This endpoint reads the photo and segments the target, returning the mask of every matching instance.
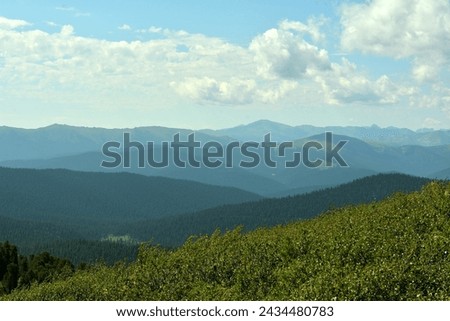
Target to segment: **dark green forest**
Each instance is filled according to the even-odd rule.
[[[431,180],[423,178],[400,174],[378,174],[335,187],[300,195],[280,198],[271,198],[258,201],[232,205],[226,205],[191,213],[158,219],[125,224],[117,228],[113,233],[122,234],[131,232],[134,237],[141,240],[147,240],[150,235],[153,242],[166,247],[176,247],[182,245],[190,235],[211,234],[218,228],[222,230],[231,230],[241,225],[246,232],[261,227],[268,227],[286,223],[301,219],[306,219],[314,217],[325,211],[339,207],[367,203],[383,199],[396,192],[409,192],[418,190]]]
[[[189,181],[158,177],[148,177],[141,175],[126,173],[104,173],[78,172],[60,169],[46,170],[0,168],[0,216],[53,222],[76,223],[103,220],[114,220],[149,219],[204,209],[224,204],[241,203],[245,201],[262,199],[259,195],[234,188],[215,186]]]
[[[25,254],[48,252],[55,256],[69,260],[76,266],[84,263],[88,264],[103,263],[111,266],[120,261],[133,261],[136,259],[139,245],[137,243],[104,241],[100,240],[62,240],[49,243],[31,245],[21,252]]]
[[[238,204],[229,204],[203,209],[194,203],[203,201],[203,196],[197,196],[209,186],[194,183],[192,188],[190,182],[146,177],[127,174],[82,173],[63,170],[18,170],[0,168],[0,175],[6,182],[0,189],[0,241],[9,241],[17,246],[23,255],[45,252],[69,260],[75,264],[102,261],[109,265],[123,259],[130,261],[136,258],[138,243],[150,241],[168,248],[181,246],[190,235],[212,234],[217,229],[228,230],[242,226],[245,232],[260,227],[268,227],[313,217],[332,208],[381,200],[397,191],[408,192],[418,190],[430,180],[401,174],[381,174],[361,179],[335,187],[300,195],[280,198],[262,199],[254,194],[234,189],[211,187],[209,204],[221,204],[229,199],[230,203],[247,200],[254,200]],[[127,242],[112,242],[104,239],[109,235],[127,238]],[[185,206],[170,203],[182,202],[190,197],[192,206]],[[159,207],[165,208],[162,217],[153,218]],[[126,212],[128,204],[131,214],[120,217],[119,213]],[[107,212],[112,206],[115,210],[111,215]],[[101,210],[99,204],[110,204]]]
[[[19,289],[1,298],[8,300],[257,300],[450,300],[450,183],[431,182],[419,191],[407,194],[397,193],[384,200],[330,209],[317,217],[268,228],[259,228],[250,232],[244,232],[239,228],[222,233],[218,231],[210,235],[192,237],[179,248],[167,249],[150,244],[141,244],[136,261],[129,263],[119,263],[111,267],[100,264],[87,270],[79,269],[73,275],[50,282],[32,285],[30,289]],[[280,214],[286,209],[279,208]]]

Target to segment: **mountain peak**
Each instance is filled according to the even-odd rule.
[[[261,119],[251,123],[245,126],[262,126],[260,125],[267,126],[277,126],[292,127],[292,126],[284,124],[284,123],[277,122],[266,119]]]

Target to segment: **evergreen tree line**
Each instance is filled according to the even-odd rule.
[[[62,259],[52,256],[47,251],[37,255],[25,256],[19,255],[17,247],[8,242],[0,243],[0,295],[5,295],[18,288],[22,289],[30,287],[34,283],[50,282],[58,279],[65,278],[73,274],[75,270],[73,265],[68,259]]]
[[[54,242],[41,244],[37,244],[33,246],[28,246],[26,249],[20,250],[24,253],[39,253],[47,251],[57,257],[68,259],[76,266],[84,263],[88,264],[103,263],[110,266],[120,261],[126,261],[130,262],[136,260],[139,245],[135,243],[128,243],[120,241],[71,240],[59,240]]]
[[[345,206],[368,203],[382,200],[397,192],[410,192],[419,190],[431,180],[402,174],[380,174],[355,180],[349,183],[334,187],[299,195],[279,198],[271,198],[239,204],[231,204],[186,214],[145,221],[126,223],[119,225],[111,226],[114,234],[121,234],[130,233],[135,239],[144,240],[150,240],[154,243],[166,247],[177,247],[181,245],[192,235],[212,234],[216,229],[229,230],[242,226],[246,232],[262,227],[269,227],[287,223],[302,219],[310,219],[328,210]]]
[[[371,202],[383,199],[396,192],[409,192],[418,190],[430,180],[401,174],[378,174],[335,187],[296,196],[266,199],[233,205],[226,205],[195,212],[173,215],[158,219],[130,221],[126,214],[123,219],[115,219],[103,214],[97,219],[85,219],[77,215],[74,207],[74,214],[69,220],[65,216],[49,220],[41,220],[33,218],[0,217],[0,240],[8,240],[18,247],[23,256],[47,251],[54,256],[68,259],[76,265],[83,262],[90,263],[102,261],[109,265],[124,259],[130,261],[135,259],[137,251],[137,243],[149,241],[167,248],[174,248],[180,246],[192,235],[212,234],[218,228],[223,231],[242,226],[246,232],[261,227],[268,227],[291,222],[300,219],[308,219],[333,208]],[[110,234],[118,236],[128,235],[136,244],[118,242],[104,242],[99,240]],[[29,203],[27,196],[17,202]],[[12,200],[4,197],[3,202],[8,203]],[[74,203],[68,202],[67,207],[72,207]],[[24,206],[24,211],[34,202]],[[182,199],[175,201],[183,203]]]

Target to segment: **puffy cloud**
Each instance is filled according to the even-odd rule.
[[[423,122],[423,126],[427,128],[434,128],[434,129],[438,128],[442,125],[442,121],[429,117],[426,117]]]
[[[178,94],[189,99],[201,104],[241,105],[250,104],[255,102],[259,102],[267,104],[273,104],[278,102],[286,96],[290,92],[298,88],[298,82],[289,80],[282,80],[274,82],[262,83],[252,79],[244,79],[232,78],[225,81],[221,81],[207,77],[201,78],[187,78],[180,82],[172,82],[171,84]]]
[[[10,96],[22,97],[27,96],[31,99],[47,100],[58,99],[77,101],[81,103],[96,104],[99,100],[104,104],[113,105],[125,101],[127,105],[156,105],[163,100],[165,102],[179,99],[173,90],[189,98],[212,102],[216,101],[228,104],[248,103],[252,99],[244,93],[239,97],[238,90],[251,90],[253,85],[243,75],[251,73],[249,66],[252,60],[243,48],[230,44],[219,39],[178,31],[165,30],[163,38],[146,41],[110,41],[76,36],[72,26],[65,24],[58,33],[49,33],[38,30],[31,30],[19,32],[13,29],[0,29],[0,54],[1,58],[0,83],[4,84],[1,95],[6,93]],[[202,79],[189,85],[189,80],[176,86],[171,84],[181,79]],[[207,78],[215,79],[217,83],[208,85]],[[119,94],[123,99],[118,99]]]
[[[47,21],[45,22],[48,26],[53,27],[57,27],[60,26],[56,23],[52,21]]]
[[[247,104],[253,101],[254,90],[256,86],[255,81],[253,80],[232,79],[229,81],[218,81],[211,78],[206,77],[202,78],[189,78],[180,83],[173,82],[172,85],[179,94],[200,103],[240,104]]]
[[[276,85],[272,84],[269,85],[268,88],[262,88],[257,90],[255,94],[258,100],[264,103],[272,103],[272,104],[276,103],[282,99],[290,92],[291,92],[299,87],[298,82],[289,80],[281,80]]]
[[[10,19],[3,17],[0,16],[0,29],[10,30],[15,29],[17,28],[32,25],[26,21],[22,20],[12,19]]]
[[[127,24],[123,24],[117,28],[120,30],[126,31],[131,30],[131,26]]]
[[[329,58],[327,52],[309,43],[303,39],[304,35],[309,33],[318,39],[319,35],[318,31],[298,22],[283,21],[277,29],[273,28],[258,36],[252,41],[249,48],[254,55],[254,59],[257,66],[258,73],[265,78],[270,79],[279,77],[285,79],[298,79],[303,77],[312,70],[325,70],[330,68]]]
[[[203,62],[207,61],[208,65],[190,70],[193,76],[187,77],[182,81],[175,81],[170,85],[182,96],[200,103],[214,103],[239,105],[257,102],[273,104],[285,98],[287,94],[298,88],[300,83],[305,80],[311,80],[311,75],[331,69],[331,65],[326,51],[306,41],[303,37],[310,37],[314,41],[320,41],[323,37],[319,30],[318,23],[312,20],[305,24],[298,22],[285,20],[281,22],[277,28],[273,28],[254,38],[248,48],[243,48],[226,43],[219,39],[204,41],[203,36],[186,34],[179,32],[175,33],[159,29],[155,31],[171,38],[183,39],[186,43],[189,54],[185,57],[201,57]],[[217,71],[224,68],[218,75]],[[193,41],[188,43],[186,39]]]
[[[321,26],[327,21],[323,18],[318,19],[309,19],[308,24],[304,24],[300,22],[287,20],[282,21],[279,25],[279,29],[287,31],[295,31],[305,35],[310,35],[313,41],[317,42],[322,40],[326,37],[320,30]]]
[[[357,70],[356,65],[349,62],[347,59],[343,58],[340,64],[332,62],[330,71],[323,73],[316,73],[315,80],[320,83],[325,97],[325,101],[329,104],[365,103],[374,104],[393,104],[398,102],[402,96],[413,94],[413,89],[401,87],[394,84],[387,75],[383,75],[374,81],[370,80],[367,76]]]
[[[285,20],[276,27],[255,37],[248,48],[232,44],[221,39],[198,34],[151,27],[145,33],[157,33],[159,38],[146,41],[110,41],[77,36],[70,25],[62,26],[60,32],[49,33],[38,30],[19,31],[14,29],[0,29],[0,53],[2,60],[0,71],[0,80],[6,93],[20,97],[27,94],[30,99],[52,99],[71,100],[81,103],[111,105],[125,101],[127,105],[155,105],[178,101],[182,97],[197,103],[231,105],[280,103],[285,99],[291,99],[289,105],[300,104],[304,101],[317,104],[372,103],[388,104],[397,102],[403,95],[408,95],[407,89],[397,85],[386,75],[372,80],[346,59],[337,63],[330,60],[328,52],[317,45],[323,38],[318,23],[311,20],[307,24]]]
[[[427,110],[427,113],[433,113],[439,115],[435,117],[439,118],[444,125],[450,122],[450,88],[442,83],[436,83],[429,87],[429,88],[418,90],[416,94],[411,96],[409,100],[410,107],[413,107]],[[429,127],[433,127],[430,123]]]
[[[369,2],[354,4],[347,4],[342,7],[342,16],[341,21],[343,29],[341,39],[342,47],[347,50],[358,50],[362,52],[398,58],[413,58],[413,76],[420,81],[435,79],[443,65],[448,68],[450,61],[450,2],[446,0],[398,0],[394,1],[388,0],[374,0]]]
[[[162,34],[165,30],[169,31],[167,29],[159,28],[161,27],[152,26],[146,29],[138,29],[137,32],[140,33],[147,33]]]
[[[61,11],[73,14],[73,16],[78,17],[89,17],[91,14],[88,12],[84,12],[74,7],[66,6],[59,6],[55,7],[55,10],[60,11]]]
[[[74,29],[73,26],[69,25],[64,25],[61,29],[60,34],[63,36],[69,36],[73,34],[74,33]]]
[[[366,103],[371,104],[392,104],[398,102],[403,95],[409,95],[411,90],[395,85],[389,77],[384,75],[375,80],[371,80],[368,76],[357,69],[356,65],[344,58],[339,63],[331,61],[327,51],[307,41],[306,36],[311,36],[312,40],[321,40],[321,35],[319,29],[312,22],[307,25],[297,22],[287,20],[280,23],[278,28],[273,28],[258,36],[251,42],[249,50],[254,56],[254,60],[258,74],[263,79],[274,82],[278,80],[281,85],[259,90],[259,99],[266,102],[273,102],[284,97],[289,92],[294,89],[305,85],[305,81],[315,82],[319,87],[317,91],[322,92],[323,103],[330,104]]]

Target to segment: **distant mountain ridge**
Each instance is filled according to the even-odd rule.
[[[450,180],[450,168],[448,168],[441,171],[436,172],[429,175],[430,178],[437,179]]]
[[[133,139],[143,142],[152,141],[158,142],[171,140],[174,134],[179,133],[184,136],[195,131],[197,140],[203,141],[217,140],[221,142],[229,142],[231,139],[261,141],[266,133],[271,132],[273,139],[280,141],[286,140],[290,141],[299,139],[329,131],[335,134],[350,136],[371,143],[393,146],[410,145],[433,146],[450,144],[450,130],[439,130],[413,131],[409,129],[392,127],[382,128],[375,125],[368,127],[346,126],[348,127],[334,126],[319,127],[308,125],[291,126],[266,120],[261,120],[248,124],[226,129],[214,130],[207,129],[197,130],[156,126],[116,129],[111,129],[91,127],[80,127],[56,124],[41,128],[33,129],[24,129],[4,126],[0,126],[0,161],[16,160],[44,159],[95,151],[99,151],[104,143],[111,140],[120,141],[124,132],[130,132]]]
[[[390,127],[382,128],[376,125],[368,126],[325,126],[321,127],[309,125],[302,125],[292,126],[267,120],[260,120],[255,122],[226,129],[214,130],[202,130],[202,132],[212,135],[221,136],[228,136],[244,140],[260,140],[266,134],[270,132],[273,138],[279,141],[288,140],[294,140],[323,133],[328,131],[334,134],[350,136],[371,143],[393,146],[410,145],[433,146],[450,144],[450,130],[421,130],[415,131],[405,128]]]
[[[55,124],[53,125],[36,129],[25,129],[2,126],[0,126],[0,161],[8,161],[39,159],[45,159],[78,154],[95,151],[100,152],[104,143],[111,141],[122,141],[124,132],[130,133],[133,140],[141,142],[144,144],[149,141],[161,142],[162,141],[171,141],[176,133],[186,136],[195,131],[187,129],[169,128],[158,126],[139,127],[135,128],[111,129],[91,127],[80,127]],[[214,139],[208,135],[198,132],[196,132],[196,139],[203,141],[208,141]],[[229,138],[225,138],[219,142],[231,140]],[[215,136],[214,140],[219,140]]]
[[[340,141],[345,141],[347,142],[341,150],[340,154],[350,167],[370,169],[376,172],[399,172],[411,175],[422,176],[428,176],[436,168],[442,169],[447,167],[450,162],[450,145],[430,146],[409,145],[401,146],[383,146],[370,144],[360,139],[348,136],[333,134],[333,145]],[[312,141],[320,142],[324,147],[326,143],[324,134],[320,134],[294,141],[294,144],[299,147],[307,142]],[[314,156],[324,158],[324,150],[314,152]]]
[[[313,190],[322,186],[333,186],[378,173],[389,172],[401,172],[407,174],[430,177],[434,174],[447,169],[450,162],[450,131],[411,130],[391,127],[381,128],[377,126],[365,127],[317,127],[306,125],[290,126],[265,120],[261,120],[250,124],[222,130],[196,130],[169,128],[154,126],[125,129],[112,129],[75,127],[63,125],[54,125],[38,129],[23,129],[0,127],[0,166],[15,168],[53,169],[57,168],[93,172],[128,172],[151,176],[160,176],[178,179],[184,179],[213,185],[233,187],[266,196],[278,196],[289,195],[296,191]],[[160,142],[171,141],[174,134],[179,133],[181,140],[186,140],[189,133],[195,133],[195,138],[203,144],[208,141],[216,141],[224,146],[233,140],[262,142],[266,133],[272,133],[272,141],[292,141],[298,150],[287,150],[285,159],[292,159],[293,152],[302,153],[302,144],[312,140],[324,143],[324,131],[333,131],[333,141],[345,140],[349,141],[342,150],[342,155],[350,167],[344,168],[336,166],[329,168],[322,167],[313,169],[301,165],[293,169],[285,167],[281,157],[274,156],[279,162],[275,169],[260,163],[256,168],[246,169],[240,167],[238,163],[246,158],[241,155],[234,156],[233,168],[222,167],[214,169],[204,168],[180,168],[172,165],[162,169],[149,168],[138,168],[135,161],[130,168],[119,167],[112,169],[101,168],[100,163],[107,158],[100,150],[104,143],[110,141],[122,141],[124,132],[129,132],[131,140],[145,144],[150,141],[155,142],[156,159],[160,159]],[[310,155],[313,159],[318,157],[324,158],[323,150],[317,152],[313,149]],[[197,151],[196,158],[202,159],[201,151]],[[258,148],[257,153],[262,156],[263,148]]]

